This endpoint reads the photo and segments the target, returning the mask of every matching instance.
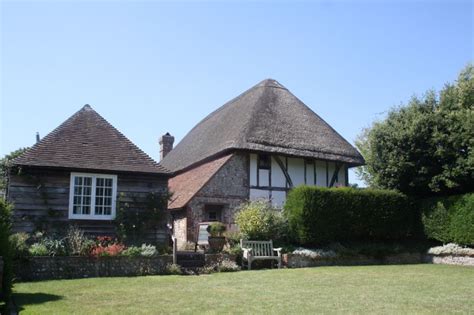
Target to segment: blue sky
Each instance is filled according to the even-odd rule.
[[[440,89],[446,82],[454,80],[461,69],[473,59],[473,28],[474,10],[472,1],[320,1],[290,2],[250,1],[214,2],[104,1],[58,1],[42,2],[2,1],[1,6],[1,68],[0,155],[33,144],[37,130],[44,136],[87,103],[156,160],[159,156],[158,137],[166,132],[172,133],[178,141],[198,122],[213,110],[265,78],[274,78],[284,85],[352,143],[361,129],[382,118],[390,108],[408,100],[414,94],[421,94],[429,89]],[[358,182],[352,173],[351,182]]]

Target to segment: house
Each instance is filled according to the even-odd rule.
[[[358,151],[321,118],[296,97],[286,88],[275,80],[268,79],[261,82],[230,101],[210,114],[194,127],[174,149],[173,146],[174,138],[168,134],[161,138],[162,166],[172,171],[174,175],[169,182],[169,190],[174,194],[168,206],[173,219],[174,233],[181,245],[188,241],[195,241],[199,222],[222,221],[232,228],[234,224],[234,215],[239,205],[248,200],[264,199],[271,201],[277,208],[282,206],[290,189],[300,184],[315,185],[325,187],[348,186],[348,168],[363,165],[365,161]]]
[[[170,172],[153,160],[110,124],[87,104],[81,109],[22,155],[12,161],[14,166],[10,171],[7,199],[15,205],[13,230],[17,232],[31,232],[44,229],[55,231],[73,224],[83,229],[86,233],[94,235],[114,235],[116,230],[114,220],[121,204],[126,205],[127,211],[142,211],[146,205],[147,197],[151,194],[167,195],[167,186]],[[161,242],[166,239],[165,218],[163,223],[146,231],[146,237],[152,242]]]

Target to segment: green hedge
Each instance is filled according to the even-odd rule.
[[[422,210],[422,220],[426,237],[432,239],[445,243],[453,242],[462,245],[474,245],[474,193],[469,194],[439,198],[434,198],[420,201],[420,206]]]
[[[6,303],[9,299],[11,294],[12,280],[13,276],[12,271],[12,249],[10,244],[9,239],[11,232],[11,219],[12,207],[0,198],[0,254],[3,258],[4,264],[3,276],[3,280],[1,284],[0,297],[0,301],[5,301]]]
[[[402,240],[412,237],[416,229],[417,215],[410,200],[404,195],[398,192],[382,190],[343,188],[324,188],[301,186],[292,190],[289,194],[285,206],[285,213],[287,217],[291,236],[299,243],[305,245],[317,245],[337,241],[369,241]]]

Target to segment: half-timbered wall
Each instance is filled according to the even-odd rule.
[[[311,185],[323,187],[329,187],[334,176],[334,181],[331,186],[347,186],[347,180],[346,175],[347,165],[339,165],[335,162],[317,160],[273,155],[270,156],[271,161],[269,169],[259,167],[261,156],[252,153],[250,156],[249,175],[250,189],[250,200],[264,199],[271,200],[275,206],[281,207],[286,199],[286,195],[292,185],[294,187],[301,185]],[[338,167],[338,173],[334,173]]]
[[[14,204],[13,231],[30,233],[37,230],[60,231],[71,224],[78,226],[90,235],[115,235],[115,223],[111,220],[95,220],[69,219],[70,171],[34,168],[21,170],[21,175],[10,174],[8,194],[8,200]],[[165,193],[167,189],[167,177],[133,174],[116,174],[117,178],[117,194],[118,198],[117,211],[120,203],[127,203],[129,211],[139,210],[145,208],[147,195],[152,192],[157,193]],[[164,218],[163,224],[148,233],[147,239],[154,242],[162,242],[166,241],[165,225],[166,218]]]

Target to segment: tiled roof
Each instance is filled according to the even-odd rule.
[[[242,150],[278,153],[288,155],[344,162],[352,166],[363,165],[365,160],[356,149],[340,135],[327,123],[282,85],[274,80],[268,78],[227,103],[210,114],[194,127],[164,159],[162,165],[174,172],[180,172],[214,156],[230,150]]]
[[[52,167],[93,170],[133,172],[163,174],[167,174],[170,172],[160,165],[134,144],[89,106],[85,105],[82,109],[77,112],[22,155],[12,162],[17,165]]]
[[[172,178],[169,181],[169,190],[173,195],[169,204],[169,209],[176,209],[183,208],[201,189],[232,156],[231,154],[211,161],[196,167]]]

